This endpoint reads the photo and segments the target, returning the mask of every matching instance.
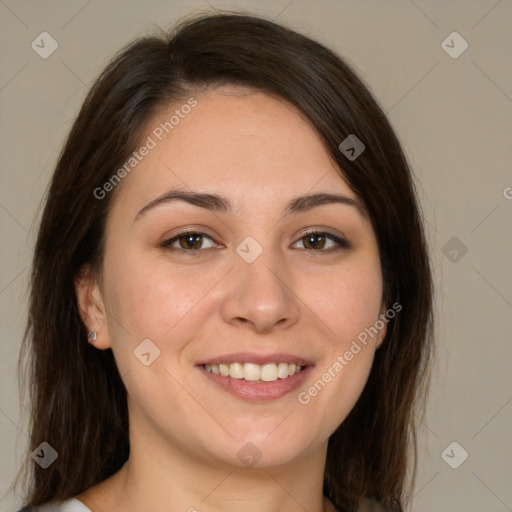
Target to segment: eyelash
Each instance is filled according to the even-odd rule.
[[[309,230],[301,236],[297,242],[309,236],[316,235],[321,235],[335,242],[339,246],[327,249],[302,249],[311,252],[330,253],[339,251],[343,249],[349,249],[351,246],[347,240],[343,239],[329,233],[317,230]],[[208,250],[206,249],[186,249],[174,247],[170,245],[179,240],[180,237],[191,235],[199,235],[203,237],[206,237],[213,241],[213,239],[208,235],[198,231],[190,230],[186,230],[167,240],[160,244],[160,247],[170,252],[183,252],[191,255]]]

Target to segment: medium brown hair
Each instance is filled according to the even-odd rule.
[[[239,13],[205,14],[182,22],[169,32],[136,40],[116,56],[98,78],[86,98],[61,153],[47,194],[34,253],[28,320],[20,357],[20,373],[27,372],[30,401],[30,452],[45,441],[57,449],[59,458],[46,470],[27,457],[24,475],[29,484],[24,498],[31,506],[73,497],[117,472],[129,457],[127,394],[110,350],[100,351],[90,345],[78,309],[73,280],[87,263],[100,275],[104,253],[105,222],[116,190],[97,201],[92,192],[105,183],[137,147],[146,124],[159,109],[206,87],[239,85],[274,94],[298,108],[318,131],[329,154],[339,167],[340,175],[365,204],[377,238],[383,277],[383,300],[387,307],[398,302],[403,308],[388,325],[386,338],[376,354],[367,384],[353,410],[329,439],[323,491],[341,512],[355,511],[363,496],[372,498],[389,509],[399,511],[409,502],[416,465],[416,410],[423,413],[432,348],[432,280],[425,235],[411,173],[399,142],[383,112],[365,85],[339,56],[324,46],[288,28],[262,18]],[[337,148],[351,133],[365,143],[365,151],[353,161]]]

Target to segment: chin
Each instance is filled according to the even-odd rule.
[[[274,422],[273,430],[266,427],[261,429],[254,428],[233,433],[233,438],[226,441],[223,452],[219,455],[226,464],[240,468],[268,469],[288,464],[299,458],[303,457],[318,444],[315,439],[299,435],[298,432],[307,432],[308,428],[298,429],[296,425],[293,429],[284,427],[286,420],[276,428],[279,422]]]

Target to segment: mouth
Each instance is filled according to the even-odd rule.
[[[252,354],[233,354],[201,362],[196,365],[209,380],[236,397],[252,402],[257,402],[277,399],[295,390],[304,380],[313,368],[314,364],[304,359],[285,354],[276,354],[268,356],[260,356]]]
[[[302,371],[306,367],[292,363],[283,362],[277,363],[267,363],[263,365],[252,363],[233,362],[229,364],[208,364],[202,365],[206,371],[228,378],[244,380],[248,382],[262,383],[265,382],[274,382],[280,379],[286,379]]]

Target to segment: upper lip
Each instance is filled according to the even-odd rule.
[[[202,360],[197,363],[198,366],[208,364],[229,364],[237,362],[240,363],[251,363],[261,365],[269,363],[293,363],[302,366],[309,366],[314,364],[311,361],[293,354],[283,353],[276,353],[260,354],[245,352],[240,352],[238,353],[234,353],[221,355]]]

